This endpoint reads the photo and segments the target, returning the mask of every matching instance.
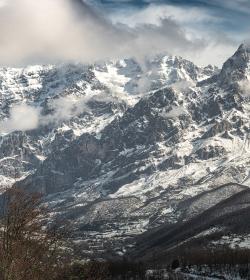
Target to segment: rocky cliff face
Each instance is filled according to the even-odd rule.
[[[3,119],[11,119],[11,108],[23,101],[38,112],[37,128],[27,131],[2,132],[0,140],[0,174],[2,188],[15,184],[22,188],[43,193],[45,202],[50,208],[52,219],[62,218],[71,220],[74,240],[84,253],[107,254],[111,248],[112,254],[124,254],[134,243],[134,237],[164,224],[173,225],[177,222],[184,222],[246,188],[237,186],[249,185],[249,126],[250,110],[247,89],[249,66],[249,47],[242,45],[232,57],[225,63],[221,71],[211,66],[200,68],[182,58],[160,55],[146,60],[143,66],[132,59],[128,59],[87,66],[82,65],[39,66],[22,69],[0,69],[0,103],[2,124],[6,124]],[[233,184],[219,192],[220,201],[214,191],[227,183]],[[191,198],[197,200],[197,206],[187,206]]]

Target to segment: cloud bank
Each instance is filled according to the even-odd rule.
[[[19,104],[14,105],[10,110],[9,114],[9,118],[0,122],[0,133],[10,133],[16,131],[27,131],[38,128],[39,126],[43,126],[57,123],[69,120],[73,117],[78,115],[84,112],[88,112],[89,110],[87,103],[90,99],[83,96],[83,97],[77,99],[71,96],[61,97],[57,99],[49,101],[48,107],[51,111],[51,113],[47,115],[41,115],[42,108],[29,105],[25,103]]]
[[[163,52],[177,55],[181,55],[187,58],[192,59],[201,64],[205,64],[212,61],[200,61],[200,58],[208,48],[208,43],[200,36],[195,36],[183,28],[180,22],[177,21],[178,15],[184,16],[183,11],[175,9],[171,12],[176,14],[176,17],[166,14],[164,9],[160,8],[155,10],[157,17],[153,14],[154,6],[140,14],[140,18],[147,18],[152,17],[151,21],[139,21],[133,26],[129,26],[125,22],[113,23],[107,18],[80,0],[44,0],[40,1],[28,0],[12,0],[7,2],[4,6],[0,8],[0,65],[5,66],[14,66],[19,65],[53,63],[64,61],[80,61],[84,63],[91,63],[95,61],[128,57],[134,57],[138,60],[142,60],[144,56],[156,53]],[[194,17],[198,22],[205,18],[208,20],[211,18],[203,14],[197,17],[197,11],[194,11]],[[211,52],[210,58],[214,56]]]
[[[21,131],[25,131],[34,129],[38,126],[39,122],[39,118],[40,110],[27,105],[28,104],[20,104],[13,106],[10,110],[10,116],[7,120],[0,122],[0,133],[10,133],[17,130]]]
[[[239,83],[240,89],[242,90],[243,96],[248,97],[250,97],[250,81],[248,80],[244,80],[240,82]]]
[[[188,113],[184,107],[182,106],[175,106],[177,105],[173,106],[171,110],[167,112],[165,111],[164,110],[161,114],[162,117],[167,118],[174,118],[172,119],[180,117],[182,115],[187,115]]]
[[[83,113],[90,113],[91,109],[89,106],[89,102],[94,101],[103,102],[103,101],[107,102],[111,101],[114,102],[116,97],[111,96],[107,97],[104,92],[103,94],[93,95],[85,95],[80,97],[70,96],[63,96],[55,99],[51,99],[47,105],[50,113],[46,115],[42,114],[42,108],[26,104],[27,103],[16,104],[10,109],[9,116],[7,119],[0,121],[0,133],[6,134],[11,133],[15,131],[27,131],[35,129],[41,126],[52,125],[61,123],[65,121],[68,121],[74,117],[78,116]]]

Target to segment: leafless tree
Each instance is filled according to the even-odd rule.
[[[55,278],[59,269],[62,264],[62,259],[60,255],[60,241],[56,230],[49,230],[43,225],[46,218],[46,209],[40,206],[41,198],[40,194],[30,194],[18,189],[14,188],[7,191],[2,202],[2,206],[3,212],[0,219],[0,279],[5,280],[45,280],[43,279],[51,280]]]

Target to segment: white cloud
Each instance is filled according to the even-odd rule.
[[[49,63],[54,63],[58,61],[80,61],[84,63],[91,63],[95,61],[102,60],[129,57],[134,57],[141,61],[144,56],[160,52],[164,52],[183,56],[200,64],[213,63],[214,52],[212,52],[214,45],[210,43],[201,36],[186,30],[180,26],[192,18],[196,21],[210,20],[210,16],[193,9],[189,16],[181,9],[171,7],[171,10],[161,7],[157,8],[155,12],[152,8],[144,11],[140,18],[152,18],[152,21],[139,21],[137,25],[133,27],[123,24],[113,24],[106,18],[79,1],[59,0],[44,0],[40,1],[28,0],[12,0],[0,10],[0,65],[15,65]],[[219,54],[223,54],[223,58],[228,55],[227,48],[221,43],[217,45]],[[183,17],[183,23],[178,19]],[[200,59],[203,54],[206,59]],[[80,6],[75,7],[72,2]]]
[[[194,85],[196,84],[192,81],[188,81],[182,80],[184,81],[180,81],[173,84],[171,86],[175,91],[180,92],[189,88],[190,87],[196,86]]]
[[[71,118],[89,110],[87,104],[90,98],[83,98],[77,99],[71,96],[61,97],[57,99],[50,101],[49,105],[49,109],[52,110],[52,113],[47,115],[41,115],[41,108],[25,104],[17,104],[13,106],[10,110],[9,118],[0,122],[0,133],[10,133],[16,131],[26,131],[38,128],[41,125],[45,125],[57,123],[64,121],[70,120]]]
[[[4,7],[7,3],[7,1],[5,0],[0,0],[0,8]]]
[[[171,110],[167,112],[165,111],[164,110],[161,114],[162,117],[167,118],[177,118],[182,115],[186,115],[187,113],[186,109],[182,106],[175,106],[177,105],[173,106]]]
[[[109,23],[93,14],[85,5],[75,7],[70,1],[64,0],[44,0],[40,1],[28,0],[11,0],[5,7],[0,10],[0,60],[1,64],[23,64],[35,62],[55,62],[58,60],[80,60],[85,62],[107,57],[111,55],[111,45],[110,38],[114,45],[120,47],[120,37],[115,28],[110,28]],[[72,2],[81,5],[76,1]]]
[[[248,80],[242,80],[244,81],[240,81],[239,84],[240,87],[242,91],[244,96],[249,97],[250,97],[250,81]]]
[[[10,133],[16,131],[27,131],[35,129],[40,126],[44,126],[52,124],[57,124],[68,120],[83,113],[90,113],[90,109],[87,102],[94,101],[103,102],[115,101],[115,97],[107,96],[103,93],[103,94],[84,96],[79,97],[71,96],[60,97],[56,99],[52,99],[49,101],[48,108],[51,112],[50,114],[44,115],[41,114],[42,108],[29,105],[23,103],[19,104],[15,104],[10,110],[9,114],[9,118],[1,121],[0,124],[0,133]]]
[[[165,19],[171,20],[171,21],[176,23],[184,33],[187,40],[191,42],[200,42],[200,48],[194,48],[190,50],[189,49],[185,50],[184,45],[181,51],[170,48],[171,53],[175,55],[180,55],[188,59],[201,66],[205,66],[211,64],[221,66],[229,56],[231,56],[239,45],[238,41],[242,40],[242,38],[233,39],[224,33],[218,30],[218,25],[223,24],[224,19],[213,13],[210,10],[198,7],[181,6],[166,4],[159,5],[155,4],[152,4],[143,9],[130,9],[114,12],[116,13],[111,14],[111,18],[114,23],[122,23],[134,28],[139,26],[152,25],[160,27]],[[166,45],[165,49],[168,50],[168,46]],[[239,32],[237,36],[240,36]]]
[[[39,109],[29,106],[25,104],[20,104],[12,107],[10,111],[10,116],[7,120],[0,122],[0,132],[3,133],[10,133],[14,131],[24,131],[31,130],[37,127],[39,123],[39,113],[40,115]]]
[[[82,98],[77,98],[73,96],[64,96],[66,97],[61,97],[57,99],[51,100],[48,105],[49,109],[53,112],[52,113],[44,116],[40,116],[39,119],[39,125],[44,125],[56,123],[69,120],[73,117],[78,115],[84,112],[90,112],[89,108],[87,104],[90,99],[90,97],[86,96],[80,97]]]
[[[161,5],[151,4],[145,8],[137,10],[137,9],[132,10],[128,8],[128,11],[117,12],[111,15],[111,18],[114,23],[122,23],[132,27],[139,25],[145,24],[149,24],[160,25],[162,19],[166,18],[170,18],[181,24],[188,24],[192,23],[198,24],[206,22],[217,22],[221,20],[210,14],[205,10],[200,8],[194,7],[187,7],[168,5],[170,4]]]

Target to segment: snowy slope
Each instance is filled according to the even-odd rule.
[[[249,47],[242,45],[233,56],[223,66],[222,70],[213,67],[199,68],[192,63],[179,57],[160,55],[146,59],[142,64],[132,59],[104,62],[93,65],[79,65],[35,66],[22,69],[0,69],[0,103],[2,123],[11,119],[11,108],[17,104],[25,103],[38,111],[38,123],[36,128],[28,131],[15,131],[1,134],[0,138],[1,186],[12,185],[16,180],[16,185],[31,191],[38,191],[44,194],[45,203],[50,207],[52,217],[62,216],[73,223],[74,239],[84,252],[105,254],[110,246],[115,253],[122,254],[134,244],[134,237],[166,223],[173,224],[186,221],[242,191],[242,185],[246,188],[250,181],[250,156],[249,127],[250,110],[247,89],[249,74]],[[225,188],[220,186],[233,183]]]

